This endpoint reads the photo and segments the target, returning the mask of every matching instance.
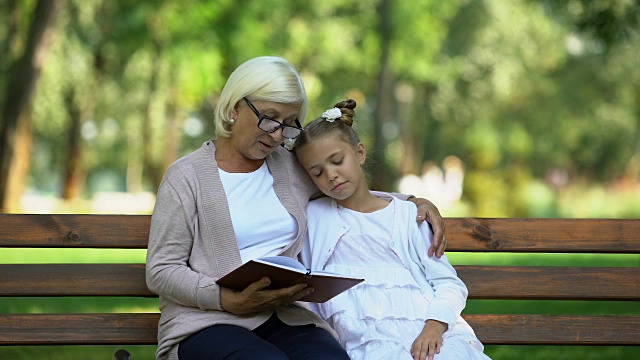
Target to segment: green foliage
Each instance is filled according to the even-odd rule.
[[[393,1],[391,63],[397,85],[394,99],[395,115],[385,132],[389,162],[396,165],[410,158],[412,172],[418,172],[425,161],[437,162],[453,154],[464,160],[466,172],[463,197],[452,211],[454,216],[587,217],[640,217],[640,45],[638,0],[591,1],[517,0]],[[357,125],[366,145],[371,148],[381,45],[379,0],[249,0],[245,1],[169,0],[69,0],[56,26],[55,41],[36,91],[31,117],[33,138],[29,185],[34,192],[59,194],[62,188],[71,110],[82,110],[82,161],[88,197],[98,191],[152,190],[148,173],[142,171],[144,119],[149,117],[152,160],[162,168],[171,157],[165,153],[168,135],[178,131],[178,156],[186,154],[213,136],[212,116],[217,97],[229,73],[243,61],[258,55],[282,55],[301,70],[311,101],[310,118],[315,118],[334,103],[348,96],[358,100]],[[22,51],[36,0],[0,2],[0,47],[8,56],[0,58],[0,104],[6,97],[6,81],[10,63]],[[638,347],[579,347],[487,346],[486,353],[494,359],[629,359],[637,357]],[[0,347],[0,359],[110,358],[117,349],[110,347]],[[156,299],[102,299],[88,303],[82,299],[42,299],[24,311],[34,312],[53,309],[138,308],[143,311],[157,311]],[[638,262],[637,256],[593,259],[585,255],[568,259],[514,254],[489,258],[451,254],[452,263],[510,264],[515,261],[588,264],[595,261],[604,266]],[[120,252],[111,254],[90,252],[62,254],[76,261],[141,262],[145,254]],[[5,249],[0,254],[0,262],[51,261],[61,255],[53,249],[18,253]],[[522,302],[515,308],[474,300],[465,311],[531,311],[532,303]],[[154,346],[130,346],[134,359],[153,359]],[[0,301],[0,313],[23,306],[19,298]],[[566,310],[586,306],[595,312],[608,311],[591,304],[567,303]],[[10,3],[16,3],[16,29],[11,29]],[[617,311],[639,312],[622,304]],[[177,119],[175,130],[168,127],[170,119]]]
[[[392,1],[391,65],[395,81],[394,114],[384,132],[388,155],[382,157],[399,173],[418,171],[426,161],[438,162],[452,154],[464,161],[467,174],[463,199],[471,214],[491,216],[562,216],[563,187],[585,182],[594,188],[612,186],[621,181],[638,183],[640,149],[640,45],[638,1],[540,0],[495,1],[484,0],[420,1]],[[69,0],[57,24],[54,45],[37,88],[32,114],[34,142],[29,184],[37,192],[59,193],[64,180],[71,111],[82,111],[82,168],[87,180],[87,198],[100,189],[104,173],[121,178],[110,189],[154,191],[145,160],[161,170],[176,157],[188,153],[212,136],[212,111],[227,76],[243,60],[265,54],[285,56],[301,70],[311,101],[310,120],[345,96],[358,100],[357,125],[367,147],[373,142],[381,44],[379,0],[244,1],[241,5],[234,1]],[[18,55],[31,20],[36,1],[17,2],[18,26],[15,41],[9,40],[10,27],[0,25],[0,46]],[[565,185],[549,184],[550,172],[566,173]],[[9,58],[0,60],[0,85],[5,85]],[[177,133],[177,155],[167,152],[169,135]],[[9,20],[9,3],[3,2],[0,19]],[[636,210],[619,210],[614,213],[636,214]]]

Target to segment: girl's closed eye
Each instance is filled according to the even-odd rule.
[[[342,153],[335,153],[337,154],[333,154],[330,158],[331,163],[334,165],[340,165],[343,161],[345,157]]]

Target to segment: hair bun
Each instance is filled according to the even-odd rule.
[[[335,104],[334,107],[340,109],[342,113],[340,120],[344,123],[349,126],[353,126],[353,118],[355,115],[356,100],[352,99],[349,99],[342,101]]]

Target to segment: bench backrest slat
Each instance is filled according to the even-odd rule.
[[[146,297],[158,297],[147,288],[145,280],[145,264],[0,264],[0,272],[4,276],[0,278],[0,296],[123,296]]]
[[[467,218],[446,218],[446,231],[449,242],[447,251],[529,252],[606,253],[640,253],[640,222],[634,219],[489,219]],[[0,214],[0,247],[131,248],[145,249],[147,245],[150,215],[14,215]]]
[[[456,266],[459,276],[468,285],[470,299],[553,299],[576,300],[615,300],[640,301],[640,268],[563,267],[511,266],[461,266]],[[0,296],[125,296],[156,297],[145,285],[144,264],[0,264]]]
[[[540,266],[456,266],[459,276],[467,285],[470,299],[487,299],[560,300],[599,300],[640,301],[640,268],[584,267]]]
[[[0,214],[0,247],[40,248],[112,248],[135,249],[146,249],[147,245],[151,217],[147,215],[82,215]]]
[[[449,242],[447,252],[483,252],[640,254],[640,219],[505,219],[447,218],[446,235]],[[470,299],[491,299],[640,301],[640,266],[612,267],[455,265],[459,276],[467,284]],[[591,315],[463,314],[485,345],[516,344],[583,345],[640,345],[640,315]],[[146,249],[151,216],[146,215],[16,215],[0,214],[0,248],[47,248]],[[156,344],[158,313],[49,314],[0,314],[0,345],[133,345]],[[157,297],[145,287],[145,264],[0,264],[0,297],[104,296]]]
[[[148,345],[157,343],[157,327],[160,315],[156,313],[111,313],[109,314],[20,314],[0,315],[0,345]]]
[[[475,314],[463,316],[473,328],[477,336],[486,345],[502,345],[506,344],[527,345],[545,344],[556,345],[640,345],[640,316],[593,316],[571,315],[530,315]],[[56,314],[0,315],[0,345],[72,345],[76,344],[91,345],[137,345],[156,344],[156,332],[159,314],[117,314]]]
[[[446,219],[446,233],[451,245],[446,250],[451,251],[529,252],[546,253],[640,253],[640,222],[635,219],[547,219],[525,218],[495,219],[473,218]]]
[[[479,339],[486,345],[498,344],[503,345],[543,345],[547,344],[560,345],[640,345],[640,316],[600,316],[562,315],[499,315],[483,314],[479,315],[463,315],[466,321],[471,325]]]

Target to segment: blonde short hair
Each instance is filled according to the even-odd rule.
[[[217,137],[229,137],[231,133],[229,123],[229,114],[243,97],[247,97],[251,100],[257,100],[288,104],[301,104],[297,119],[303,124],[308,111],[309,101],[301,78],[297,70],[284,58],[271,56],[261,56],[249,60],[237,67],[229,77],[221,93],[215,112],[215,128]]]

